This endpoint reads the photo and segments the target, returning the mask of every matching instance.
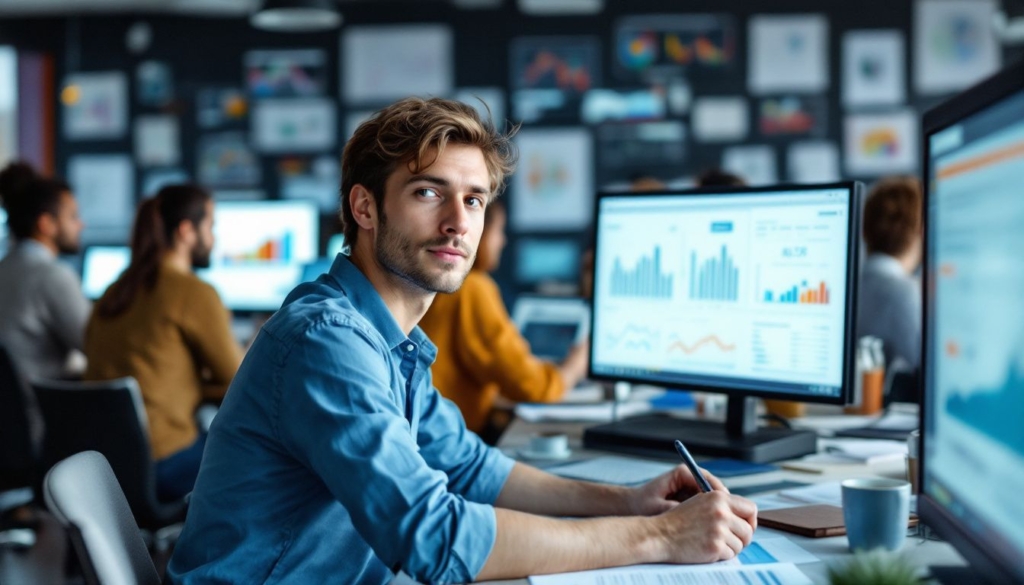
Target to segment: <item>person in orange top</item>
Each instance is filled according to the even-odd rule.
[[[489,422],[497,395],[515,401],[542,402],[558,401],[586,375],[589,349],[585,343],[573,347],[561,365],[536,358],[512,321],[503,303],[498,286],[488,273],[497,269],[505,243],[506,210],[498,200],[487,205],[484,231],[473,268],[460,289],[453,294],[438,294],[419,325],[438,348],[438,356],[432,368],[433,381],[436,388],[459,407],[469,429],[479,434],[486,440],[495,440],[501,429]]]

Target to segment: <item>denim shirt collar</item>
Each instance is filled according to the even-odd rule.
[[[370,281],[351,261],[349,257],[343,254],[338,254],[330,269],[329,273],[337,282],[350,300],[354,308],[369,321],[374,328],[381,334],[390,349],[394,350],[403,344],[411,342],[420,349],[420,355],[430,363],[436,356],[437,348],[418,326],[414,327],[409,336],[405,335],[381,297]]]

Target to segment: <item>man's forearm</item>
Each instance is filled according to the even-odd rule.
[[[592,569],[662,561],[661,542],[652,519],[639,517],[626,517],[567,520],[542,517],[506,509],[496,508],[497,526],[496,542],[484,566],[476,578],[480,580],[517,578],[532,575]]]
[[[501,508],[549,516],[575,516],[579,517],[625,515],[636,514],[634,510],[629,509],[628,488],[573,480],[557,477],[532,467],[517,463],[510,474],[494,505]]]

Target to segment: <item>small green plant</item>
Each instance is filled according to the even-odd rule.
[[[880,551],[871,552],[856,552],[851,560],[839,566],[829,568],[829,578],[831,585],[920,585],[923,581],[917,574],[916,568],[903,556]]]

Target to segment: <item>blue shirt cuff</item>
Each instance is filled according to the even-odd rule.
[[[471,501],[487,504],[493,504],[496,500],[506,482],[511,471],[515,464],[515,460],[507,456],[495,448],[487,447],[484,464],[469,488],[466,498]]]

